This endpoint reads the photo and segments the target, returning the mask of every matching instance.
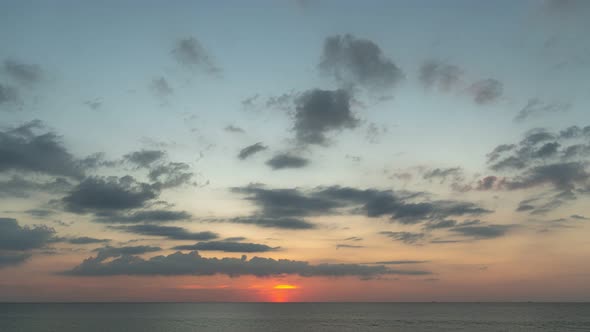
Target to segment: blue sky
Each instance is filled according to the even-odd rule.
[[[329,299],[378,299],[390,284],[376,272],[367,281],[360,271],[368,261],[423,260],[416,268],[425,274],[406,274],[391,283],[412,289],[427,279],[435,279],[449,294],[429,289],[403,299],[446,299],[471,277],[476,285],[533,280],[521,295],[500,294],[503,299],[557,299],[540,286],[550,278],[566,289],[564,299],[588,299],[590,288],[574,292],[590,269],[574,263],[590,253],[588,234],[589,149],[590,43],[587,39],[590,6],[583,1],[305,1],[179,1],[165,5],[156,1],[1,1],[0,22],[0,120],[0,186],[0,221],[25,240],[34,233],[47,235],[33,245],[17,246],[0,236],[0,273],[6,281],[0,287],[22,286],[32,291],[91,278],[110,287],[125,283],[109,273],[109,261],[97,260],[95,275],[80,262],[108,247],[153,246],[156,250],[135,253],[144,260],[159,254],[169,257],[189,240],[123,227],[130,224],[179,227],[192,232],[215,232],[218,236],[202,243],[238,237],[237,243],[269,246],[254,255],[315,263],[351,263],[356,267],[342,276],[342,286],[363,283],[375,293],[323,294]],[[169,280],[181,289],[185,274],[214,288],[226,282],[227,271],[219,270],[214,278],[189,271]],[[542,256],[525,248],[545,247],[543,255],[564,260],[562,273],[544,275],[552,267],[547,263],[532,268],[526,264]],[[281,270],[271,276],[313,275],[307,286],[313,290],[298,299],[315,299],[326,276],[318,272],[289,273]],[[225,299],[258,300],[255,294],[237,296],[249,281],[225,289]],[[364,198],[337,198],[325,188],[348,188]],[[240,257],[240,251],[198,251],[204,257]],[[153,276],[138,276],[130,265],[124,273],[147,285]],[[148,212],[185,213],[153,220],[145,217]],[[100,195],[140,200],[124,206]],[[172,299],[155,291],[138,300]],[[68,240],[78,237],[109,240],[80,244]],[[48,299],[69,299],[57,286]],[[67,186],[49,190],[47,182],[65,180]],[[491,152],[501,145],[515,144],[493,158]],[[33,270],[47,276],[46,283],[28,276]],[[310,228],[295,228],[286,219],[298,219]],[[20,300],[29,296],[25,290],[5,298]],[[491,293],[480,291],[477,299],[495,299]],[[475,266],[472,276],[456,266]],[[390,301],[399,299],[394,292],[384,294]],[[211,299],[197,293],[190,300]],[[383,204],[379,213],[372,210],[373,204]],[[249,146],[254,152],[238,157]],[[531,143],[536,133],[545,137]],[[47,145],[34,145],[47,138]]]

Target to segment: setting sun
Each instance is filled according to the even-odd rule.
[[[297,289],[298,287],[298,286],[286,284],[278,284],[280,285],[276,285],[272,288],[276,289],[287,290],[293,289]]]

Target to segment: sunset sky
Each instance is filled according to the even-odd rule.
[[[590,301],[590,0],[524,1],[335,1],[323,0],[275,1],[44,1],[0,0],[0,301]]]

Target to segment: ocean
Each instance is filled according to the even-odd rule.
[[[0,332],[70,332],[74,331],[89,332],[108,331],[147,332],[206,331],[401,331],[590,331],[590,304],[584,303],[120,303],[16,304],[2,303],[0,307]]]

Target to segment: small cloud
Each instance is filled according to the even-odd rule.
[[[261,143],[263,142],[259,142],[252,145],[250,145],[240,150],[238,157],[239,159],[244,160],[253,155],[257,153],[268,149],[269,148]]]
[[[301,168],[305,167],[309,164],[309,160],[305,158],[289,154],[278,154],[273,157],[265,163],[274,170],[279,170],[291,168]]]
[[[173,88],[170,85],[167,80],[163,77],[159,77],[154,79],[153,79],[151,83],[150,84],[150,88],[153,93],[157,96],[162,98],[167,97],[173,94],[174,92]]]
[[[233,125],[229,125],[225,127],[224,130],[231,133],[237,133],[241,134],[245,133],[244,129],[241,128]]]
[[[475,103],[482,105],[492,103],[498,100],[502,96],[503,92],[503,84],[497,80],[493,79],[485,79],[476,82],[471,85],[468,90],[472,95]]]
[[[218,73],[222,70],[216,66],[213,61],[212,58],[207,51],[195,37],[187,37],[189,38],[182,39],[177,42],[175,47],[172,51],[172,53],[178,62],[183,65],[188,67],[201,69],[209,73]]]

